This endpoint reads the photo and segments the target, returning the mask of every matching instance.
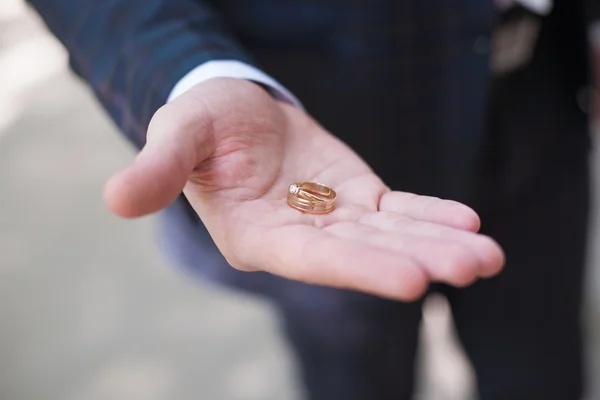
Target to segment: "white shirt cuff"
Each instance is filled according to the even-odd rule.
[[[544,16],[548,15],[552,10],[553,6],[553,1],[549,0],[518,0],[517,3],[519,3],[526,8],[527,8],[533,12],[538,14]]]
[[[248,64],[235,60],[213,60],[202,64],[197,67],[184,76],[175,86],[168,97],[168,103],[196,85],[211,78],[222,77],[235,78],[244,79],[257,82],[264,85],[270,89],[271,93],[276,99],[290,104],[302,109],[303,107],[300,101],[288,90],[282,85],[274,79],[260,70]]]
[[[551,11],[553,7],[553,0],[496,0],[496,5],[502,10],[506,10],[518,4],[524,7],[537,14],[544,16],[548,15]]]

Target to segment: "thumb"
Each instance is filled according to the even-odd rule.
[[[148,128],[146,145],[132,164],[109,179],[104,190],[104,200],[110,211],[119,216],[126,218],[138,217],[159,211],[174,202],[181,193],[191,173],[198,164],[210,155],[215,146],[210,144],[214,141],[210,114],[200,101],[186,101],[185,94],[174,101],[162,107],[154,116]]]

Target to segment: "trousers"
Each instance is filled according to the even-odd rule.
[[[580,399],[584,388],[582,369],[582,337],[580,315],[588,205],[587,169],[581,161],[560,172],[560,179],[542,183],[519,208],[492,215],[483,215],[484,231],[500,242],[507,254],[507,267],[498,277],[477,283],[465,289],[440,288],[449,300],[459,338],[475,370],[481,400]],[[302,309],[282,308],[282,315],[286,332],[298,358],[310,400],[325,400],[410,399],[413,391],[415,357],[422,303],[407,304],[364,298],[361,302],[349,300],[347,307]]]

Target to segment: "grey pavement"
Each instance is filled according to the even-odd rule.
[[[127,222],[110,215],[101,202],[101,187],[109,176],[132,159],[134,154],[99,107],[87,88],[67,71],[65,52],[43,29],[38,20],[26,11],[21,0],[2,0],[0,14],[0,400],[290,400],[302,398],[289,348],[277,330],[277,321],[270,305],[248,296],[193,281],[173,268],[157,249],[153,217]],[[454,339],[444,301],[434,298],[427,307],[423,331],[421,400],[465,400],[469,397],[472,373]],[[589,310],[585,321],[590,333],[590,374],[600,378],[600,278],[596,260],[600,260],[600,247],[595,223],[590,268]],[[600,399],[600,386],[589,399]]]

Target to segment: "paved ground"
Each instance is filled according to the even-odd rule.
[[[64,52],[23,9],[21,0],[3,0],[0,10],[0,322],[0,400],[182,400],[191,399],[224,400],[289,400],[301,398],[288,348],[276,330],[276,322],[268,305],[247,297],[188,281],[168,266],[155,249],[152,217],[133,222],[116,219],[103,208],[100,197],[101,185],[111,173],[128,162],[134,156],[84,87],[67,72]],[[423,358],[425,362],[422,399],[429,400],[463,400],[468,397],[469,367],[460,361],[462,355],[453,345],[443,301],[429,307],[424,332]],[[596,271],[590,280],[590,312],[587,321],[593,340],[589,348],[596,371],[600,371],[600,280]],[[599,390],[592,398],[600,399]]]

